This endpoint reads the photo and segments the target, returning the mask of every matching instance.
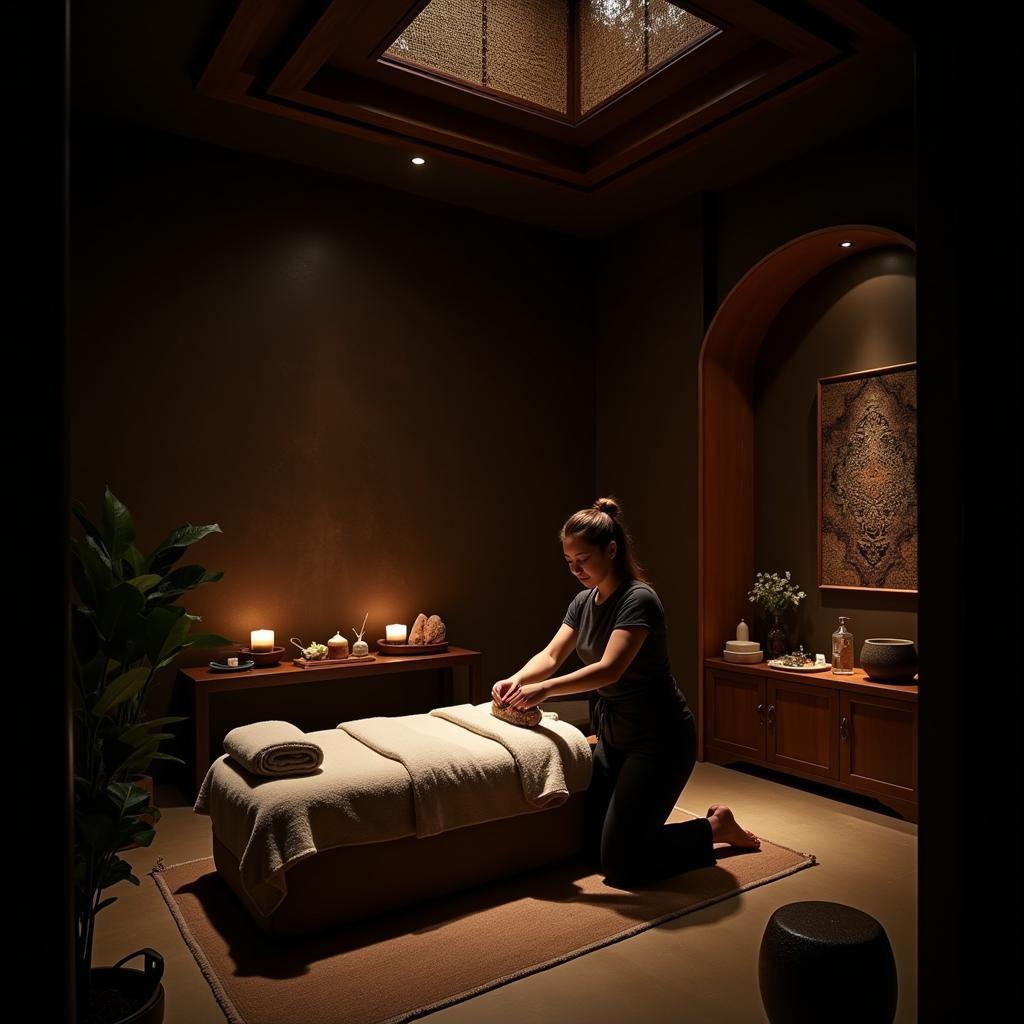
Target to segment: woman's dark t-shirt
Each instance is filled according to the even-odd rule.
[[[576,651],[586,665],[601,660],[612,630],[628,626],[644,626],[650,631],[634,659],[616,682],[596,690],[604,705],[604,732],[608,741],[617,746],[625,746],[660,737],[678,727],[679,721],[693,715],[672,674],[667,649],[667,635],[664,608],[652,587],[627,577],[605,601],[596,604],[597,588],[581,591],[569,605],[564,622],[576,631]]]

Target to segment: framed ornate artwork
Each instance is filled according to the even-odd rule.
[[[916,362],[817,379],[818,437],[818,587],[823,589],[866,590],[917,594],[918,515]]]

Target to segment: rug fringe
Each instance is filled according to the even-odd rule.
[[[177,925],[182,936],[208,983],[230,1024],[247,1024],[233,1003],[201,946],[191,932],[177,903],[166,882],[162,868],[151,873]],[[209,860],[213,858],[197,858],[181,864],[194,863],[200,860]],[[176,864],[171,867],[183,866]]]

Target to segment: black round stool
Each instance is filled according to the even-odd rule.
[[[759,983],[763,1006],[772,1024],[892,1024],[897,1006],[898,986],[895,960],[885,929],[870,915],[845,904],[823,901],[803,901],[783,905],[773,913],[766,926],[759,952]]]

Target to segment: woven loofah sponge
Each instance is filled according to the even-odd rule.
[[[520,726],[535,727],[543,720],[543,713],[539,707],[534,707],[525,711],[521,711],[492,701],[491,708],[491,714],[508,723]]]

